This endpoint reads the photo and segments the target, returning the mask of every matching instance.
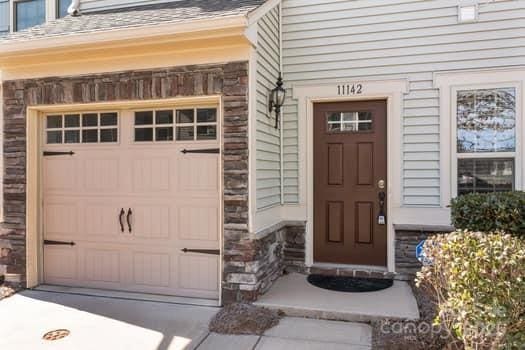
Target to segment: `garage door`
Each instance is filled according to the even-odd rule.
[[[219,129],[216,108],[184,108],[155,110],[76,113],[46,115],[44,122],[44,145],[42,167],[43,191],[44,283],[51,284],[216,299],[219,295],[220,180]]]

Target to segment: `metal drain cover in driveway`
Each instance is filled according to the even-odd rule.
[[[58,329],[56,330],[50,331],[44,334],[43,337],[44,340],[53,341],[65,338],[66,337],[70,334],[70,331],[66,329]]]
[[[393,285],[393,280],[385,279],[364,278],[337,276],[329,276],[314,274],[313,275],[309,275],[307,279],[309,283],[317,287],[334,291],[360,293],[378,291],[389,288]]]

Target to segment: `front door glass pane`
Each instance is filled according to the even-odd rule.
[[[327,132],[353,132],[368,131],[372,130],[372,116],[370,112],[331,112],[326,114],[327,126]]]

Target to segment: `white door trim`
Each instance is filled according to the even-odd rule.
[[[395,219],[392,217],[393,209],[401,207],[401,190],[402,182],[401,165],[402,159],[401,155],[402,125],[403,94],[408,92],[408,80],[404,79],[398,80],[370,80],[364,81],[350,80],[319,84],[299,85],[293,85],[293,98],[298,100],[299,164],[299,186],[300,190],[299,205],[305,209],[307,218],[306,231],[305,264],[310,267],[314,265],[313,251],[314,247],[313,240],[313,199],[314,195],[313,182],[314,171],[313,166],[313,109],[314,103],[385,99],[387,103],[387,189],[388,200],[387,210],[389,214],[387,236],[387,270],[395,273],[395,248],[393,223]],[[356,86],[361,85],[360,93],[356,93],[352,94],[349,88],[349,94],[340,94],[342,86]]]

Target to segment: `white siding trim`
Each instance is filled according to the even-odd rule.
[[[281,5],[281,0],[269,0],[248,14],[248,23],[249,25],[255,23],[264,16],[271,10],[275,8],[275,7],[279,5],[279,10]]]
[[[455,96],[458,89],[493,87],[513,87],[517,88],[516,111],[517,120],[516,130],[516,190],[524,190],[525,162],[523,158],[525,154],[525,129],[524,122],[525,100],[522,95],[525,84],[525,66],[516,68],[485,70],[473,70],[437,73],[434,76],[435,87],[440,89],[440,106],[441,110],[440,123],[440,150],[441,158],[440,162],[441,174],[441,207],[446,207],[457,194],[457,169],[456,138],[456,101]]]
[[[281,174],[280,172],[281,190],[281,205],[284,205],[285,201],[284,194],[285,190],[284,181],[284,146],[283,142],[284,134],[284,105],[281,110],[280,127],[280,142],[281,162],[280,166]],[[282,14],[282,4],[283,3],[279,2],[279,71],[282,76],[283,73],[283,47]]]
[[[293,86],[293,98],[297,100],[298,106],[298,115],[305,117],[298,120],[299,136],[299,205],[302,209],[307,221],[306,232],[306,265],[311,267],[314,263],[313,252],[314,247],[313,226],[314,214],[313,201],[314,193],[313,178],[314,174],[313,163],[313,107],[316,102],[330,102],[381,99],[387,99],[387,193],[388,197],[387,208],[388,218],[387,257],[387,267],[389,271],[395,272],[395,257],[394,230],[393,225],[397,222],[395,217],[392,217],[393,209],[401,207],[401,171],[400,167],[402,151],[401,146],[401,127],[403,104],[403,95],[408,92],[409,86],[408,79],[369,81],[343,80],[333,83],[323,84],[303,85],[299,84]],[[355,84],[363,84],[362,94],[355,96],[339,96],[337,86],[341,84]]]
[[[3,108],[4,104],[3,93],[3,88],[2,75],[0,70],[0,107],[0,122],[0,155],[4,156],[3,150],[4,132],[4,119]],[[0,222],[4,222],[4,215],[3,189],[3,185],[0,188]],[[0,184],[3,184],[4,173],[3,174],[4,168],[4,160],[0,164]]]
[[[248,228],[249,232],[253,232],[255,226],[256,204],[256,169],[256,158],[254,152],[256,148],[256,120],[257,110],[256,106],[257,102],[257,98],[256,94],[251,92],[256,91],[257,83],[257,53],[255,47],[250,48],[249,69],[249,113],[248,124],[249,150],[248,161],[249,165],[248,180],[248,194],[249,198],[248,205]],[[257,40],[257,23],[250,25],[250,28],[255,27],[255,43]]]

